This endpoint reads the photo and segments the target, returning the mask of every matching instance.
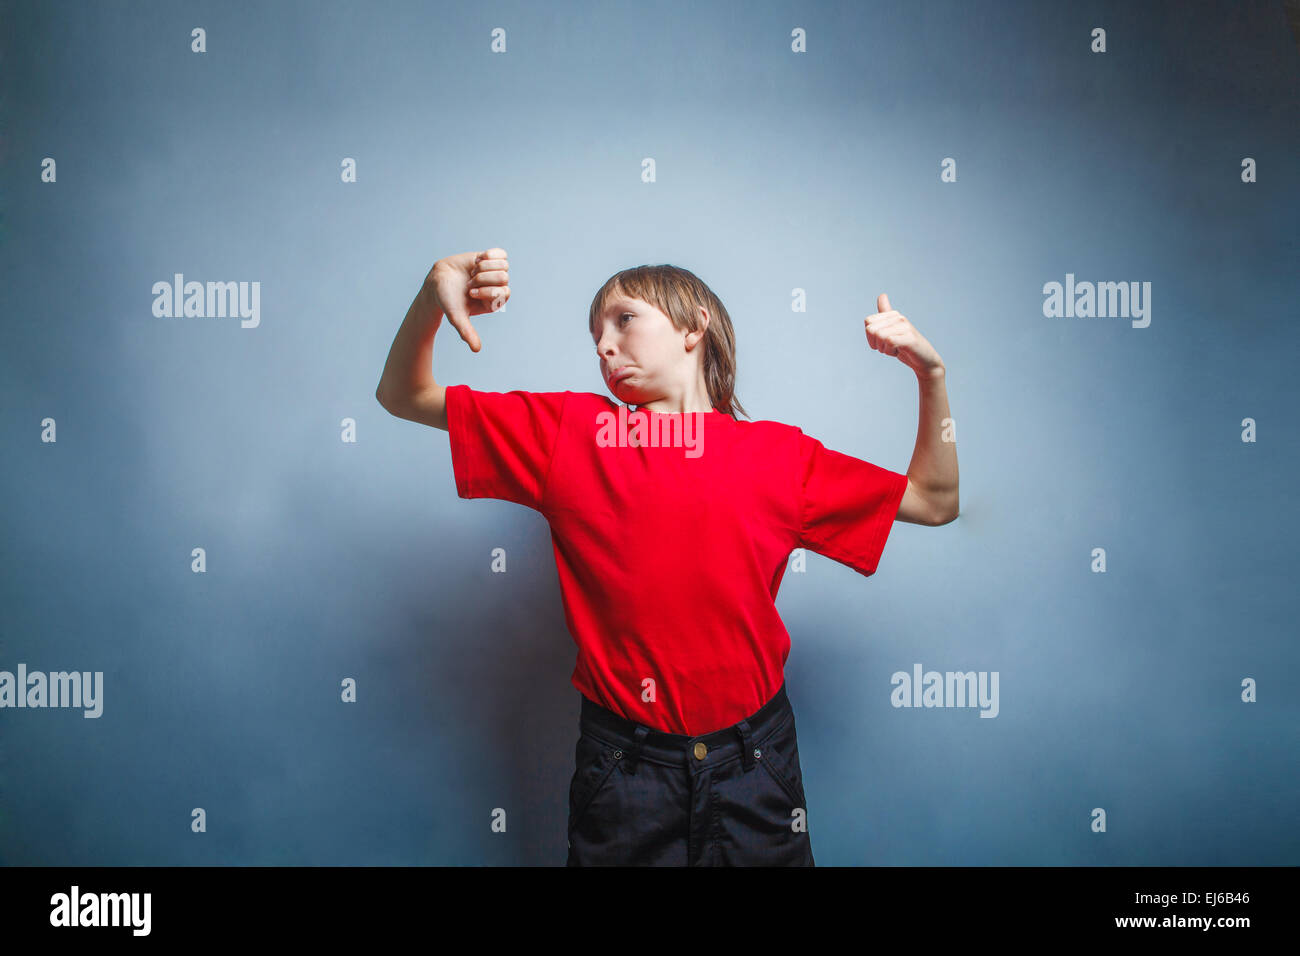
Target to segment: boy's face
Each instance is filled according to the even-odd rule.
[[[685,341],[688,331],[676,329],[669,317],[649,303],[620,294],[608,301],[603,313],[597,317],[593,334],[603,379],[611,393],[623,403],[641,406],[683,389],[691,373]]]

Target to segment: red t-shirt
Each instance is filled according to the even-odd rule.
[[[875,571],[907,484],[906,476],[827,448],[794,426],[770,421],[739,421],[722,412],[682,413],[634,412],[604,396],[583,392],[487,392],[456,384],[445,391],[450,449],[457,494],[463,498],[498,498],[539,511],[550,525],[566,622],[579,651],[571,682],[583,695],[626,718],[665,731],[693,736],[720,730],[759,710],[780,688],[791,641],[774,604],[792,549],[807,548],[871,576]]]

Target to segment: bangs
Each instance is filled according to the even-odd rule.
[[[589,313],[589,335],[594,333],[597,319],[606,309],[611,301],[621,297],[639,299],[649,303],[662,311],[663,307],[656,299],[655,291],[651,284],[634,272],[624,272],[612,276],[597,293],[593,300]]]

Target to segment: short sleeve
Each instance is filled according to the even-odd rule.
[[[866,576],[874,574],[908,483],[907,476],[830,449],[800,430],[798,438],[800,461],[801,494],[799,516],[799,545],[851,567]]]
[[[457,495],[463,498],[495,498],[514,502],[541,511],[565,405],[569,392],[477,391],[466,385],[454,385],[446,389],[446,410],[452,463]]]

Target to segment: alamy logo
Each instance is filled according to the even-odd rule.
[[[921,663],[915,663],[911,674],[901,671],[895,672],[890,679],[894,689],[891,693],[891,703],[895,708],[908,707],[980,707],[982,718],[995,718],[999,712],[999,672],[947,672],[927,671],[923,676]]]
[[[643,410],[629,413],[626,406],[620,406],[617,416],[611,411],[600,411],[596,417],[597,427],[596,442],[599,447],[681,447],[686,449],[686,458],[700,457],[703,453],[704,435],[704,413],[697,412],[651,415]]]
[[[153,304],[153,316],[163,318],[196,317],[203,318],[240,317],[242,328],[257,328],[260,324],[260,281],[218,282],[209,281],[205,284],[197,281],[184,282],[182,273],[176,273],[171,284],[161,280],[153,284],[152,292],[156,297]]]
[[[1064,287],[1058,282],[1048,282],[1043,287],[1044,298],[1043,313],[1045,317],[1109,317],[1132,318],[1132,328],[1146,328],[1150,324],[1151,282],[1074,282],[1074,274],[1068,272]]]
[[[37,708],[54,707],[85,708],[84,718],[99,718],[102,712],[102,692],[103,672],[52,672],[48,674],[38,671],[28,672],[25,663],[18,663],[17,675],[8,671],[0,671],[0,707]]]
[[[80,894],[78,885],[72,885],[69,893],[56,893],[51,898],[50,925],[57,927],[84,927],[131,926],[135,936],[148,936],[151,929],[151,893],[120,893]]]

